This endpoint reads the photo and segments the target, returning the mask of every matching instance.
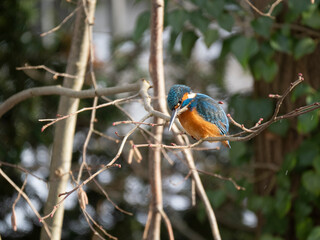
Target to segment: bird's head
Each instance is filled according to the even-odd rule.
[[[180,106],[186,93],[191,93],[191,88],[187,86],[183,85],[173,85],[170,89],[168,94],[167,101],[169,107],[172,111]]]
[[[168,94],[167,101],[169,107],[172,112],[171,121],[170,119],[169,128],[169,132],[171,128],[179,110],[180,109],[185,106],[184,102],[188,99],[194,98],[195,94],[192,94],[191,88],[187,86],[183,85],[173,85],[170,89]]]

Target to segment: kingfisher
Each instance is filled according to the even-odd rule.
[[[227,135],[229,128],[229,123],[226,114],[218,102],[205,94],[197,93],[193,93],[190,87],[178,84],[172,86],[169,91],[167,99],[168,106],[172,111],[172,113],[169,125],[169,132],[177,116],[181,124],[188,134],[197,140],[203,139],[209,137],[218,137]],[[229,141],[222,141],[223,145],[229,148],[231,148]]]

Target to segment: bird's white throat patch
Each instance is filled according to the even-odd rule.
[[[196,93],[188,93],[188,99],[192,99],[196,97]]]

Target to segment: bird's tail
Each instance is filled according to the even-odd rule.
[[[229,141],[222,141],[223,145],[229,148],[231,148],[230,143],[229,145]]]

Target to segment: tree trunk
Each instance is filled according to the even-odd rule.
[[[291,82],[295,81],[298,77],[298,73],[302,73],[306,82],[316,89],[319,89],[320,85],[319,77],[320,73],[320,70],[318,66],[318,61],[320,57],[320,48],[318,44],[317,48],[312,54],[308,55],[297,61],[290,55],[282,53],[277,53],[275,59],[279,68],[279,72],[271,84],[266,83],[262,81],[255,81],[254,88],[254,93],[256,97],[266,98],[270,93],[281,94],[289,87]],[[284,156],[298,147],[306,137],[298,132],[296,128],[297,124],[297,118],[290,120],[290,127],[286,136],[284,137],[280,137],[268,131],[264,131],[254,139],[255,156],[254,159],[255,163],[261,165],[274,164],[280,168],[284,160]],[[260,180],[256,182],[255,187],[256,193],[263,196],[269,195],[273,195],[277,187],[276,184],[276,172],[274,171],[263,169],[255,169],[255,178]],[[300,99],[294,103],[288,96],[283,103],[280,112],[285,113],[289,112],[305,104],[304,100]],[[258,212],[258,219],[257,238],[259,239],[264,222],[262,214]],[[287,234],[287,239],[295,239],[295,224],[291,221],[291,225]],[[300,181],[301,176],[295,176],[296,179],[291,179],[292,182]],[[290,191],[294,192],[298,189],[293,189]],[[262,180],[260,176],[266,176]],[[289,213],[292,217],[294,215]]]
[[[154,109],[163,112],[167,112],[166,108],[165,93],[165,86],[163,66],[163,49],[162,36],[163,30],[164,8],[164,2],[161,0],[152,0],[151,28],[150,51],[149,67],[150,75],[153,82],[155,102],[154,103]],[[147,223],[144,235],[144,239],[153,240],[160,240],[161,214],[163,210],[162,195],[161,159],[161,146],[149,150],[149,176],[151,188],[151,198]],[[155,138],[153,141],[157,144],[162,142],[163,126],[155,126],[153,129],[153,133]],[[163,120],[157,117],[153,117],[156,124],[162,124]]]
[[[73,141],[76,123],[76,116],[72,116],[63,121],[56,122],[51,161],[49,183],[50,181],[48,198],[45,207],[44,212],[45,216],[51,212],[60,199],[58,195],[66,191],[68,181],[72,158]],[[62,86],[77,90],[81,90],[84,81],[89,51],[89,32],[88,22],[93,23],[92,19],[93,19],[95,8],[96,0],[85,1],[86,6],[83,8],[83,0],[78,0],[78,6],[81,6],[78,11],[76,17],[71,48],[68,61],[66,73],[72,75],[76,76],[76,78],[65,78]],[[62,203],[52,217],[46,220],[51,230],[52,235],[51,239],[57,240],[61,238],[62,224],[63,222],[64,208]],[[76,111],[78,108],[79,99],[64,97],[62,96],[59,101],[58,114],[63,115],[67,115]],[[41,239],[49,239],[49,238],[43,228],[41,234]],[[85,8],[88,15],[86,16]]]

